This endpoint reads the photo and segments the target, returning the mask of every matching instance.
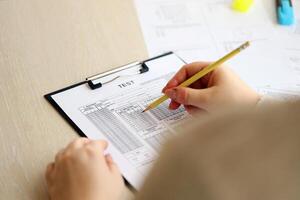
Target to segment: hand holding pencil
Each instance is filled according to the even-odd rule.
[[[189,87],[180,87],[180,83],[187,79],[194,74],[206,67],[210,63],[202,62],[196,62],[184,66],[167,84],[163,91],[171,100],[169,107],[171,110],[178,109],[182,104],[190,114],[197,114],[214,113],[226,108],[235,107],[238,105],[255,106],[259,99],[259,95],[242,81],[233,71],[226,67],[222,66],[206,75],[202,78],[194,83]]]
[[[197,113],[212,113],[231,106],[237,106],[238,104],[247,105],[255,105],[259,99],[259,95],[248,86],[233,72],[229,69],[223,66],[217,67],[204,75],[199,79],[195,80],[189,87],[182,86],[182,84],[193,77],[200,72],[202,72],[214,63],[202,62],[196,62],[183,66],[167,84],[164,88],[163,91],[166,97],[172,99],[169,108],[173,110],[179,108],[182,104],[188,112],[192,114]]]

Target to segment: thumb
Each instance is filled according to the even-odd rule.
[[[185,87],[177,87],[165,91],[165,94],[173,100],[177,102],[178,103],[185,105],[190,105],[195,106],[199,108],[207,108],[208,103],[211,95],[212,88],[202,89],[196,89]]]

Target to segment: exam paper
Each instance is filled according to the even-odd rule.
[[[221,57],[248,40],[251,41],[251,47],[228,62],[227,63],[241,78],[251,86],[258,91],[263,88],[275,89],[285,87],[299,88],[300,78],[300,68],[299,64],[300,46],[300,20],[299,16],[300,10],[300,0],[293,0],[297,23],[294,26],[288,27],[279,26],[276,20],[275,1],[271,0],[262,0],[256,1],[248,13],[240,13],[236,12],[231,9],[232,0],[135,0],[136,7],[149,55],[152,55],[163,52],[173,50],[187,62],[202,61],[214,61]],[[292,90],[299,94],[299,90]]]
[[[75,124],[77,125],[88,138],[95,139],[106,139],[109,143],[108,151],[118,165],[123,175],[134,188],[139,189],[148,171],[156,159],[159,153],[161,145],[170,137],[176,134],[175,129],[187,120],[189,120],[187,113],[183,108],[173,111],[168,110],[168,100],[155,109],[142,113],[149,103],[162,95],[161,90],[174,73],[184,64],[180,59],[173,54],[146,63],[150,70],[143,74],[123,76],[113,81],[103,85],[103,87],[92,91],[87,84],[84,84],[52,96],[55,101]],[[121,72],[123,75],[127,73]]]

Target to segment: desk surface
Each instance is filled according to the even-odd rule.
[[[125,63],[146,58],[146,51],[132,0],[53,0],[49,1],[31,0],[0,0],[0,160],[0,189],[1,199],[21,199],[26,200],[47,199],[44,177],[46,164],[53,160],[55,153],[77,136],[73,129],[62,119],[42,96],[47,93],[82,80],[88,76],[101,72]],[[133,195],[128,190],[124,196],[124,200],[129,198]]]

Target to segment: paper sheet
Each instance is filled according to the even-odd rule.
[[[265,88],[277,88],[283,86],[298,88],[300,82],[299,78],[300,32],[300,13],[300,0],[293,1],[297,19],[297,23],[291,27],[287,27],[279,26],[276,21],[275,2],[272,0],[263,0],[255,1],[254,5],[248,13],[240,13],[236,12],[231,9],[231,0],[135,0],[135,3],[145,41],[150,55],[172,50],[188,62],[199,61],[214,61],[248,40],[252,43],[251,47],[226,64],[232,68],[250,85],[258,91],[260,87]]]
[[[161,90],[174,73],[184,64],[180,59],[173,54],[156,60],[145,63],[150,69],[147,73],[128,76],[123,76],[111,82],[96,90],[91,90],[86,83],[76,87],[57,94],[52,97],[55,101],[81,130],[85,133],[88,138],[95,139],[105,139],[110,143],[108,151],[118,165],[123,175],[134,188],[139,189],[148,170],[152,165],[158,155],[161,146],[167,138],[175,134],[174,128],[178,126],[189,118],[183,108],[173,111],[168,110],[168,102],[164,103],[157,108],[147,112],[142,113],[149,103],[162,95]]]

